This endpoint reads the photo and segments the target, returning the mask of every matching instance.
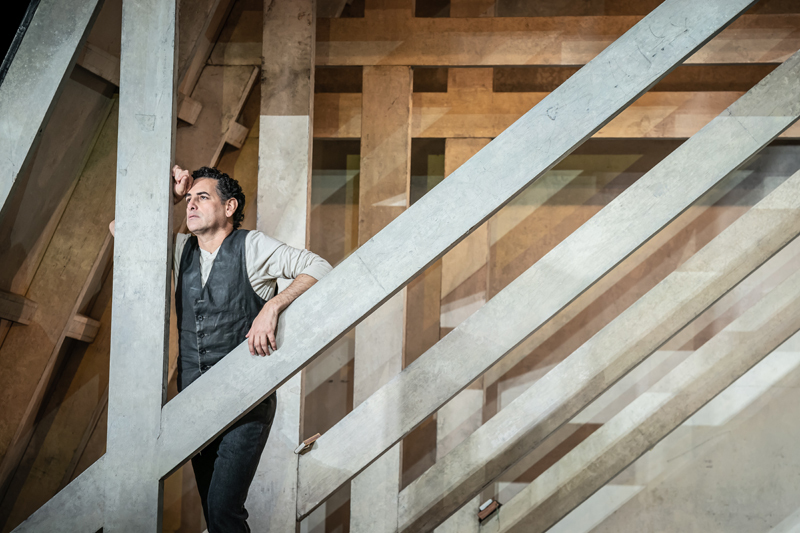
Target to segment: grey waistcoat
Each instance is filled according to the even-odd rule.
[[[200,250],[196,236],[189,237],[181,256],[179,276],[176,291],[176,305],[179,336],[178,388],[180,392],[245,340],[245,336],[265,302],[253,289],[246,271],[245,248],[246,230],[234,230],[221,244],[205,285],[201,284]]]

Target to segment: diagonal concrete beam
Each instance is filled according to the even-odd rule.
[[[534,180],[540,177],[674,67],[755,2],[751,0],[711,0],[699,4],[690,0],[667,0],[447,179],[358,250],[284,313],[279,335],[281,348],[269,358],[250,357],[245,342],[163,409],[158,472],[165,477],[179,465],[312,360],[389,297]],[[415,243],[413,247],[397,248],[397,241]],[[791,123],[785,118],[774,119]]]
[[[161,409],[166,399],[170,297],[170,278],[172,231],[172,201],[170,171],[174,151],[176,102],[175,94],[176,76],[175,70],[176,0],[124,0],[122,12],[121,85],[117,159],[116,220],[109,381],[107,450],[105,458],[105,515],[103,529],[106,533],[161,531],[163,482],[156,469],[155,445],[160,429]]]
[[[514,532],[536,533],[545,531],[658,442],[699,409],[800,329],[800,272],[796,272],[667,375],[518,494],[480,528],[487,533]],[[773,209],[797,209],[796,201],[773,195],[768,202]]]
[[[429,531],[499,476],[639,363],[800,233],[800,173],[797,173],[755,206],[674,272],[486,423],[449,454],[439,461],[401,493],[398,531]]]
[[[551,318],[717,183],[800,118],[800,53],[797,53],[697,134],[685,143],[508,286],[392,381],[355,409],[317,441],[318,447],[304,456],[300,462],[298,510],[301,515],[311,511],[333,491],[369,464]],[[394,417],[379,417],[379,413],[389,412],[389,406],[393,406]],[[370,421],[383,420],[377,432]],[[717,148],[724,142],[725,150]]]
[[[64,82],[71,72],[77,55],[96,16],[101,0],[41,0],[0,88],[0,159],[3,163],[0,169],[0,213],[17,178],[32,159],[42,132],[48,120]]]

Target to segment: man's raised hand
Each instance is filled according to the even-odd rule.
[[[175,165],[172,170],[172,175],[174,180],[173,195],[174,204],[178,203],[185,198],[184,197],[192,186],[193,184],[193,179],[191,173],[187,170],[182,169],[177,165]]]

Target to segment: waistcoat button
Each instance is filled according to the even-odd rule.
[[[204,372],[208,370],[209,370],[210,366],[205,364],[202,364],[200,367],[201,371]]]
[[[202,332],[201,332],[197,335],[201,338],[202,338],[206,335]]]
[[[201,354],[205,354],[206,352],[206,350],[204,349],[200,349],[199,352]]]

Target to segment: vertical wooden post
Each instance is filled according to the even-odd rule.
[[[116,234],[110,364],[104,532],[161,531],[163,481],[158,473],[155,444],[161,429],[161,409],[165,400],[168,341],[172,203],[170,169],[174,151],[175,115],[175,70],[176,0],[124,0],[122,16],[121,80],[117,172]]]
[[[359,189],[359,244],[365,243],[408,207],[410,171],[412,72],[409,67],[364,67],[363,79],[361,162]],[[402,370],[404,328],[405,294],[405,289],[386,302],[356,328],[354,380],[354,406],[360,403]],[[372,532],[395,531],[400,477],[400,447],[399,443],[353,480],[351,488],[351,532]]]
[[[307,247],[308,192],[311,174],[315,25],[315,0],[277,0],[264,2],[262,72],[261,87],[262,95],[259,134],[258,230],[295,247]],[[253,484],[248,497],[251,527],[255,531],[294,531],[296,527],[297,455],[293,452],[301,438],[302,378],[299,372],[279,389],[276,416]]]
[[[474,231],[442,258],[442,298],[457,292],[460,299],[464,299],[461,293],[467,294],[470,299],[466,305],[488,300],[488,277],[489,239],[487,222]],[[481,425],[484,397],[482,377],[452,399],[437,412],[437,461],[448,453]],[[446,140],[445,151],[445,176],[449,175],[490,142],[489,138],[451,138]],[[477,495],[436,529],[436,533],[477,533],[479,526],[477,515],[480,502]],[[458,315],[455,309],[449,309],[445,299],[442,308],[452,315]],[[449,328],[459,325],[451,321],[443,323]],[[486,275],[474,277],[483,268]],[[451,81],[455,71],[463,69],[451,69]]]

